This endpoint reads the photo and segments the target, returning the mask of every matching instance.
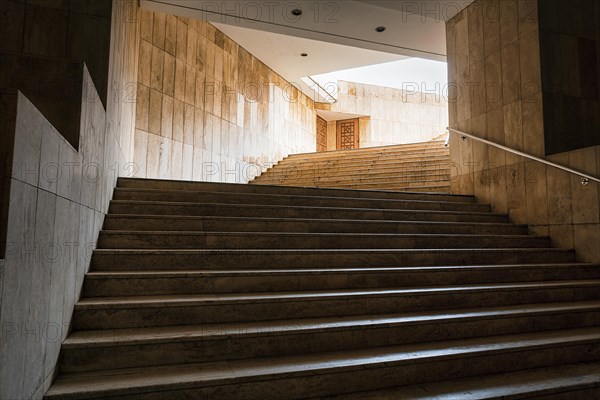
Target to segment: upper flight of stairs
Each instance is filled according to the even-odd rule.
[[[488,205],[476,204],[474,197],[457,195],[127,179],[119,179],[73,318],[73,330],[62,346],[59,375],[45,399],[233,399],[500,399],[591,399],[600,394],[600,268],[596,265],[576,262],[573,250],[552,248],[548,237],[528,235],[528,227],[509,223],[506,215],[492,213]]]
[[[450,172],[449,151],[444,141],[432,141],[428,142],[390,146],[318,153],[296,154],[289,156],[249,183],[254,184],[359,189],[376,189],[402,191],[435,192],[450,193]]]

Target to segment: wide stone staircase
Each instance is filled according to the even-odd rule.
[[[59,376],[45,396],[49,399],[325,399],[597,399],[600,377],[600,266],[577,262],[573,250],[553,248],[548,237],[529,235],[527,227],[510,223],[506,215],[496,213],[470,196],[382,191],[330,189],[130,179],[120,179],[84,284],[83,294],[74,311],[72,332],[63,344]]]
[[[254,179],[249,183],[256,184],[334,188],[388,190],[450,193],[450,168],[449,151],[444,141],[430,141],[430,142],[359,149],[290,155]]]

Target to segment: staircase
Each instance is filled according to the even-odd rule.
[[[296,154],[289,156],[249,183],[254,184],[333,188],[385,190],[450,193],[450,168],[449,151],[444,141],[432,141],[421,143],[318,153]]]
[[[600,267],[575,261],[573,250],[552,248],[548,237],[528,235],[527,227],[509,223],[506,215],[494,213],[470,196],[453,195],[129,179],[120,179],[84,284],[83,294],[74,311],[72,332],[63,345],[59,375],[45,399],[325,399],[580,399],[598,398],[600,381]]]

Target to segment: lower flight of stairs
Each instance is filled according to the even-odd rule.
[[[315,187],[332,188],[363,189],[450,193],[450,168],[449,151],[444,141],[433,141],[429,142],[361,149],[290,155],[249,183],[254,184]]]
[[[581,399],[597,398],[600,381],[600,272],[598,265],[576,262],[573,250],[552,248],[548,237],[528,235],[528,227],[509,223],[506,215],[493,213],[487,205],[477,204],[474,197],[455,195],[127,179],[120,179],[84,284],[83,295],[74,310],[72,332],[63,344],[58,375],[45,399],[325,399]]]

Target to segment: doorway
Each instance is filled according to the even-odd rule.
[[[327,121],[321,117],[317,116],[317,125],[316,144],[316,148],[317,152],[322,152],[327,151]]]
[[[359,149],[359,118],[337,121],[336,126],[337,135],[336,148],[338,150],[342,150]]]

